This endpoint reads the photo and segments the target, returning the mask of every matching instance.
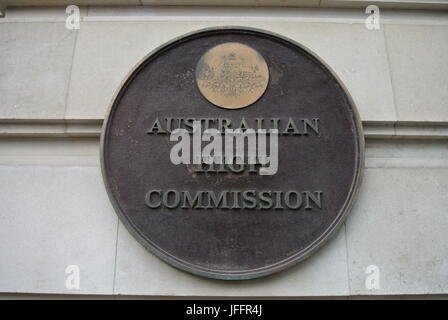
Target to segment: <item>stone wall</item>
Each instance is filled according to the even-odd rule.
[[[8,8],[0,23],[0,293],[183,296],[293,296],[420,295],[448,293],[448,34],[448,11],[381,11],[381,30],[369,30],[364,26],[365,9],[236,8],[212,7],[132,7],[81,7],[81,29],[70,31],[65,28],[65,8]],[[240,282],[226,282],[200,278],[172,268],[143,249],[119,222],[107,197],[99,166],[99,136],[104,115],[115,91],[131,68],[149,52],[170,39],[201,28],[226,25],[255,27],[275,32],[299,42],[319,55],[338,75],[351,93],[363,121],[366,139],[366,157],[363,181],[358,199],[345,224],[331,241],[305,262],[270,277]],[[80,289],[70,290],[65,287],[67,265],[78,265],[81,273]],[[380,271],[380,289],[366,289],[366,267],[376,264]]]

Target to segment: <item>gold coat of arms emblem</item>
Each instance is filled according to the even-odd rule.
[[[208,101],[217,106],[228,109],[236,109],[245,107],[254,103],[262,96],[266,89],[269,81],[269,71],[265,60],[257,51],[250,47],[240,43],[229,42],[215,46],[207,51],[200,59],[197,65],[196,72],[196,81],[199,89],[202,94]]]

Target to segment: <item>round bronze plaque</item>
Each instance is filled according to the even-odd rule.
[[[301,45],[275,34],[247,28],[216,28],[202,30],[171,41],[150,54],[132,71],[116,94],[104,123],[101,141],[101,161],[104,181],[110,198],[118,215],[131,234],[150,251],[173,266],[195,274],[218,279],[247,279],[267,275],[286,268],[306,258],[332,236],[343,221],[353,202],[359,186],[363,161],[363,135],[356,109],[345,88],[332,71],[316,56]],[[177,148],[181,142],[189,142],[188,150],[208,147],[211,139],[195,140],[194,135],[213,128],[218,140],[233,130],[247,133],[252,130],[257,140],[246,137],[240,140],[258,148],[265,129],[270,162],[254,162],[209,164],[205,161],[189,162],[190,154],[179,163],[172,159],[187,150]],[[270,165],[274,168],[269,175],[260,173]],[[275,153],[279,159],[275,168]],[[192,130],[199,123],[199,130]]]

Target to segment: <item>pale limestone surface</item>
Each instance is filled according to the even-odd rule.
[[[89,119],[103,118],[116,90],[129,72],[143,57],[156,47],[169,40],[172,35],[176,35],[182,32],[182,28],[178,26],[178,33],[156,33],[155,25],[139,22],[122,23],[92,22],[85,22],[82,26],[77,42],[68,100],[66,117],[74,119]]]
[[[398,25],[386,25],[385,32],[391,67],[391,72],[397,108],[398,120],[403,121],[448,121],[448,65],[447,61],[448,45],[448,26],[420,26]]]
[[[64,118],[66,98],[75,42],[76,32],[66,30],[64,23],[0,23],[0,118],[5,119],[23,118],[44,119]]]
[[[118,219],[113,212],[102,184],[101,175],[97,167],[0,166],[0,175],[2,179],[0,186],[0,292],[70,293],[111,294],[114,272],[115,245]],[[70,265],[77,265],[80,269],[80,290],[66,290],[66,268]]]
[[[447,239],[448,221],[448,167],[442,168],[422,169],[410,168],[366,169],[364,184],[352,212],[347,221],[347,244],[351,294],[433,294],[446,293],[448,289],[448,243]],[[368,290],[365,285],[366,269],[368,265],[376,265],[380,271],[380,290]]]
[[[275,6],[298,7],[325,7],[336,8],[340,7],[351,8],[364,8],[370,4],[374,4],[384,8],[397,8],[428,9],[432,10],[448,8],[445,0],[396,0],[392,1],[388,0],[378,0],[374,1],[368,0],[262,0],[264,1],[256,0],[2,0],[6,5],[19,6],[57,6],[74,4],[81,5],[129,5],[133,6],[144,5],[173,5],[228,6]]]
[[[142,1],[138,0],[74,0],[70,1],[58,0],[3,0],[6,5],[11,6],[58,6],[75,4],[78,5],[140,5]]]
[[[331,7],[336,8],[340,7],[344,8],[355,7],[365,9],[369,5],[377,5],[382,9],[389,8],[412,9],[423,9],[427,10],[448,9],[448,4],[443,0],[402,0],[395,0],[393,1],[385,0],[322,0],[319,5],[322,7]]]
[[[271,0],[264,2],[259,1],[261,0],[213,0],[215,1],[207,0],[186,0],[182,1],[176,0],[141,0],[142,4],[145,5],[201,5],[234,6],[282,6],[286,4],[281,1]],[[318,7],[320,0],[289,0],[288,4],[292,6],[309,7]]]

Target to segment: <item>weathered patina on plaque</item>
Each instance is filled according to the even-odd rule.
[[[212,103],[218,106],[229,109],[235,109],[245,107],[253,103],[260,98],[265,91],[267,87],[269,79],[269,70],[263,57],[253,49],[246,45],[240,43],[231,42],[220,44],[212,48],[203,55],[199,61],[196,68],[196,79],[199,89],[206,99]]]
[[[342,83],[318,57],[297,43],[274,34],[246,28],[217,28],[199,31],[171,41],[147,56],[129,75],[115,96],[103,127],[101,149],[103,178],[111,201],[120,219],[132,235],[151,252],[175,267],[198,275],[221,279],[248,279],[267,275],[286,268],[308,257],[332,236],[344,220],[354,200],[359,186],[363,161],[363,135],[356,109]],[[219,135],[232,130],[243,132],[255,131],[258,140],[266,130],[272,138],[278,131],[278,168],[274,175],[260,175],[263,163],[232,163],[210,164],[201,159],[197,164],[172,163],[170,155],[176,142],[172,138],[172,133],[182,131],[188,139],[194,137],[194,123],[199,123],[199,133],[211,128]],[[199,147],[206,147],[210,141],[200,140]]]

